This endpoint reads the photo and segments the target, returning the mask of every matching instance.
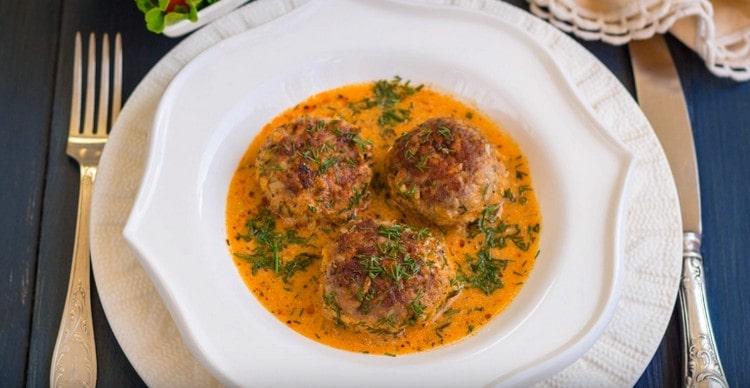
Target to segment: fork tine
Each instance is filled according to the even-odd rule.
[[[73,74],[72,87],[71,106],[69,128],[69,134],[72,135],[78,134],[80,130],[81,104],[82,72],[81,33],[76,31],[75,40]]]
[[[115,36],[114,59],[113,92],[110,124],[110,128],[113,126],[119,114],[121,107],[122,74],[122,48],[121,35],[118,31]]]
[[[96,40],[94,32],[89,35],[88,52],[87,77],[85,111],[83,133],[85,135],[93,135],[94,108],[94,95],[95,83],[96,61],[95,54],[96,50],[95,45]]]
[[[97,137],[107,137],[107,122],[109,110],[109,73],[110,69],[109,58],[109,39],[108,34],[105,33],[102,38],[101,54],[100,73],[99,98],[98,113],[98,117],[96,129],[96,133]]]

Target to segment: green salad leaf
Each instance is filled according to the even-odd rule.
[[[135,0],[136,6],[144,15],[144,19],[148,30],[158,34],[163,32],[165,27],[183,20],[189,20],[195,23],[198,19],[198,12],[204,8],[219,1],[220,0]]]

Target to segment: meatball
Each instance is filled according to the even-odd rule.
[[[460,121],[449,118],[434,118],[423,123],[398,138],[389,152],[387,163],[387,182],[390,196],[402,210],[415,213],[440,226],[464,224],[478,218],[487,203],[498,203],[500,179],[507,173],[490,145],[476,129]]]
[[[306,224],[312,222],[335,223],[349,220],[368,205],[369,199],[368,188],[372,175],[370,142],[361,138],[359,129],[341,120],[326,120],[314,118],[305,118],[275,128],[257,155],[257,174],[260,185],[270,204],[270,208],[286,226]]]
[[[454,266],[446,257],[444,248],[440,241],[430,235],[428,229],[417,230],[407,225],[365,219],[353,222],[343,227],[339,234],[324,251],[324,262],[323,297],[328,315],[339,323],[352,327],[359,327],[375,333],[400,333],[406,326],[436,319],[459,292],[452,289],[451,282],[455,274]]]

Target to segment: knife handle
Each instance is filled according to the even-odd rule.
[[[679,292],[682,316],[683,338],[685,366],[685,387],[712,387],[729,387],[721,364],[711,324],[706,296],[705,281],[702,256],[700,252],[701,242],[701,235],[693,232],[685,232],[683,236],[683,269],[681,283]]]

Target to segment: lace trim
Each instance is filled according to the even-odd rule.
[[[571,0],[530,0],[530,10],[536,15],[547,20],[561,30],[572,33],[585,40],[599,40],[616,45],[626,44],[633,39],[647,39],[657,33],[666,33],[678,20],[688,17],[696,17],[696,37],[694,42],[684,42],[695,50],[704,60],[710,71],[716,75],[742,81],[750,79],[750,28],[717,38],[713,15],[713,8],[708,0],[665,0],[635,1],[618,10],[611,12],[595,12],[580,6]]]

